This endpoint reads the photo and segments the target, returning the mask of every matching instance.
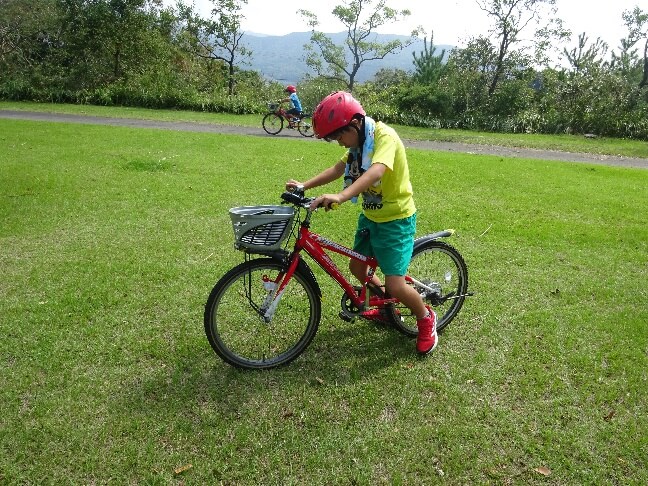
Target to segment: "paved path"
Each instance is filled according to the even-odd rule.
[[[40,121],[94,124],[118,126],[212,133],[238,134],[265,137],[296,138],[306,141],[316,140],[302,137],[297,132],[290,130],[285,130],[276,136],[267,135],[261,128],[214,124],[187,122],[174,122],[120,118],[109,118],[92,116],[5,110],[0,109],[0,118],[31,120]],[[428,150],[475,154],[492,155],[573,162],[648,169],[648,159],[581,153],[574,153],[546,150],[460,143],[411,140],[404,140],[405,145],[409,148]]]

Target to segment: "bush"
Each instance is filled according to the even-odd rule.
[[[396,95],[396,101],[398,109],[402,112],[408,112],[415,117],[424,119],[433,117],[440,118],[444,118],[450,113],[451,107],[450,95],[440,90],[437,86],[421,85],[412,85],[399,90]]]

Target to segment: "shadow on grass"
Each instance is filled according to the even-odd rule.
[[[270,370],[260,371],[236,369],[222,362],[209,347],[206,339],[187,341],[173,356],[173,360],[155,372],[139,378],[136,383],[126,383],[116,398],[121,409],[128,409],[137,414],[153,412],[163,417],[167,414],[196,414],[196,408],[205,407],[222,417],[239,417],[242,406],[259,401],[263,402],[278,396],[281,401],[290,400],[291,396],[303,396],[305,391],[309,394],[328,393],[334,388],[353,386],[368,381],[399,364],[403,367],[409,367],[419,359],[414,350],[414,340],[385,325],[364,321],[349,323],[324,319],[314,340],[301,356],[289,364]]]

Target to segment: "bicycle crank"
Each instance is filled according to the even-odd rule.
[[[341,310],[339,313],[339,317],[343,320],[347,322],[353,322],[357,318],[361,311],[353,302],[347,293],[343,293],[341,301]]]

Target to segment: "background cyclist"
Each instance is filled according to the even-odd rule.
[[[289,94],[289,96],[279,101],[282,103],[286,102],[290,102],[291,108],[285,112],[291,116],[291,119],[289,120],[291,128],[294,122],[298,121],[302,113],[302,106],[299,98],[297,94],[297,88],[293,85],[287,85],[284,91]]]

